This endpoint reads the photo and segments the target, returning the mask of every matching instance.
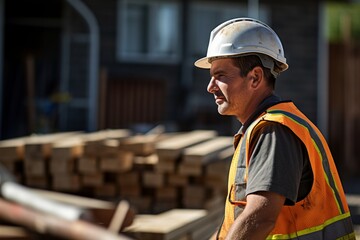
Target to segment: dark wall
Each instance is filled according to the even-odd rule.
[[[59,59],[61,42],[61,27],[62,1],[56,0],[50,2],[45,0],[29,1],[16,1],[5,1],[4,32],[4,62],[3,91],[2,95],[4,104],[2,115],[2,134],[1,138],[8,138],[21,136],[35,132],[38,129],[44,129],[50,126],[42,120],[45,115],[52,119],[54,113],[52,104],[48,101],[51,95],[57,90],[60,72],[60,63]]]
[[[272,25],[274,29],[278,34],[282,41],[289,68],[287,71],[281,74],[277,82],[277,93],[286,99],[293,99],[297,105],[310,119],[316,123],[317,119],[317,94],[318,54],[319,14],[318,2],[314,1],[293,3],[294,2],[289,1],[270,5],[272,10]]]

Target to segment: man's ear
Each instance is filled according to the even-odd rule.
[[[249,76],[251,81],[251,85],[253,88],[257,88],[261,82],[262,80],[263,82],[263,77],[264,75],[263,70],[260,66],[256,66],[249,72]]]

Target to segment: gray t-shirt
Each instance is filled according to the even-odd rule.
[[[268,191],[275,192],[286,197],[285,205],[293,205],[297,202],[305,198],[311,189],[313,181],[313,175],[306,148],[299,138],[287,127],[279,123],[269,122],[255,132],[250,144],[251,148],[251,155],[248,173],[248,178],[246,190],[246,195],[261,191]]]

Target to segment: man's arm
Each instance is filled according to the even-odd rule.
[[[285,197],[279,194],[272,192],[256,192],[247,196],[247,204],[243,211],[235,220],[228,233],[226,237],[227,240],[235,240],[233,239],[242,240],[248,239],[257,240],[261,240],[265,239],[274,227],[278,216],[284,204]]]

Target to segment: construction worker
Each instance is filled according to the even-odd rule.
[[[345,239],[355,239],[350,213],[340,179],[330,151],[325,139],[315,125],[290,101],[283,101],[274,94],[275,82],[280,73],[288,69],[282,44],[276,33],[267,25],[257,20],[248,18],[237,18],[222,23],[211,32],[207,56],[196,61],[195,66],[210,70],[211,78],[206,90],[213,95],[220,115],[234,115],[242,125],[239,131],[234,138],[235,151],[231,164],[228,177],[228,192],[225,205],[224,219],[216,235],[216,239],[252,239],[314,239],[318,240]]]

